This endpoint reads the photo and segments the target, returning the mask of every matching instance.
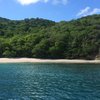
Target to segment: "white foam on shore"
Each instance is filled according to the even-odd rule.
[[[100,64],[100,60],[86,60],[74,59],[70,60],[66,59],[42,59],[28,58],[0,58],[0,63],[22,63],[26,62],[33,63],[78,63],[76,64],[80,63],[78,64],[84,63],[88,63],[93,64],[91,63],[96,64]]]

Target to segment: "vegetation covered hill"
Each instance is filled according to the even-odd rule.
[[[32,57],[37,58],[60,59],[95,59],[96,56],[100,54],[100,15],[91,15],[93,16],[89,16],[67,22],[67,21],[56,22],[48,20],[38,18],[34,19],[35,18],[30,19],[20,20],[11,20],[3,18],[0,17],[0,57]]]

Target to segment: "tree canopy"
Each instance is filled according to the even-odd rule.
[[[49,20],[39,18],[35,18],[20,20],[12,20],[0,17],[0,57],[26,57],[33,58],[54,59],[95,59],[95,58],[99,53],[100,55],[100,15],[91,15],[93,16],[89,16],[81,18],[76,20],[66,21],[56,22]]]

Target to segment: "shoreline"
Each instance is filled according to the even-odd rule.
[[[71,60],[67,59],[43,59],[29,58],[0,58],[0,63],[59,63],[72,64],[100,64],[100,60],[88,60],[74,59]]]

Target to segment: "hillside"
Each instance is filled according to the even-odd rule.
[[[44,19],[39,18],[33,19],[35,18],[30,19],[18,20],[12,20],[0,17],[0,55],[1,59],[3,57],[25,57],[49,59],[95,59],[100,53],[100,15],[91,15],[93,16],[89,16],[81,18],[76,20],[66,21],[56,22]]]

